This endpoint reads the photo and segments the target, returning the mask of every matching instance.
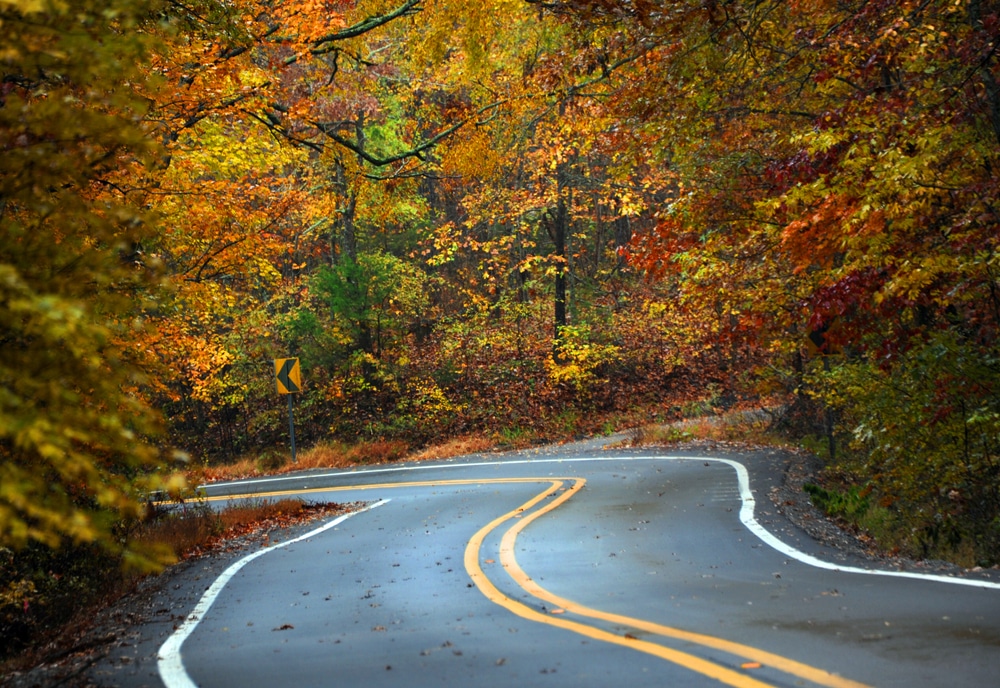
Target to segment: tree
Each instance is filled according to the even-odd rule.
[[[155,148],[141,125],[146,105],[132,92],[132,85],[148,78],[140,67],[148,52],[148,37],[137,29],[148,17],[149,5],[135,0],[72,0],[55,4],[18,0],[0,5],[2,45],[0,92],[0,322],[0,381],[0,544],[19,548],[35,541],[55,548],[64,541],[98,543],[111,551],[123,551],[129,563],[151,563],[113,533],[114,522],[140,514],[149,491],[161,485],[161,458],[151,439],[160,423],[141,395],[149,363],[131,344],[142,333],[142,303],[155,284],[155,266],[147,263],[141,246],[154,229],[142,209],[133,204],[129,180],[154,158]]]
[[[1000,558],[1000,478],[996,468],[997,350],[1000,328],[996,266],[1000,138],[995,35],[999,17],[995,3],[887,0],[872,2],[677,2],[665,13],[650,3],[578,0],[538,4],[573,26],[597,27],[618,34],[615,55],[639,55],[623,93],[619,111],[652,135],[649,150],[677,179],[653,231],[639,233],[629,251],[634,261],[675,284],[679,300],[698,322],[711,323],[704,345],[737,350],[752,344],[772,353],[768,368],[784,368],[798,390],[812,382],[817,397],[842,414],[842,431],[864,455],[848,467],[890,510],[907,546],[955,548],[960,542],[987,561]],[[928,428],[940,429],[939,440],[898,445],[900,437],[924,437]],[[811,335],[825,359],[804,363]],[[801,373],[812,365],[818,370],[805,380]],[[946,506],[933,495],[951,495]]]

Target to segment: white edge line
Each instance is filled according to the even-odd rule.
[[[864,568],[840,565],[825,561],[796,549],[775,536],[755,519],[755,499],[750,488],[749,474],[744,464],[732,459],[703,456],[644,455],[629,455],[612,457],[574,457],[522,459],[426,465],[422,464],[350,471],[343,471],[303,476],[286,476],[228,483],[216,483],[209,486],[232,486],[281,481],[353,476],[380,473],[443,469],[549,463],[604,462],[639,460],[708,461],[725,463],[736,470],[742,504],[740,512],[740,519],[744,526],[766,544],[781,553],[802,563],[822,569],[848,573],[905,578],[1000,590],[1000,583],[988,581],[914,572]]]
[[[733,467],[737,473],[742,505],[739,516],[744,526],[766,544],[779,552],[800,562],[821,569],[847,573],[905,578],[992,589],[1000,589],[1000,583],[987,581],[913,572],[881,570],[840,565],[825,561],[801,551],[782,541],[768,530],[755,519],[755,508],[756,502],[750,487],[749,473],[743,464],[731,459],[712,457],[695,457],[651,456],[634,458],[650,459],[695,460],[721,462]]]
[[[182,624],[175,630],[161,646],[158,652],[158,668],[160,676],[166,688],[198,688],[184,668],[180,649],[182,645],[195,629],[228,582],[243,567],[260,556],[315,536],[342,523],[350,517],[386,504],[390,500],[385,499],[360,509],[343,515],[319,527],[295,538],[254,552],[233,563],[218,577],[206,591]]]
[[[754,517],[755,500],[750,489],[748,472],[743,464],[730,459],[714,458],[706,459],[728,464],[736,470],[738,476],[742,506],[740,512],[740,520],[748,529],[767,545],[780,552],[803,563],[818,568],[847,573],[907,578],[984,588],[1000,589],[1000,583],[988,581],[914,572],[881,570],[840,565],[825,561],[796,549],[779,539],[758,522]]]

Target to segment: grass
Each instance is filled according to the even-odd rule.
[[[261,530],[268,527],[296,521],[316,511],[315,506],[298,499],[285,499],[274,501],[263,499],[237,501],[218,511],[211,509],[207,504],[196,502],[172,508],[143,524],[134,535],[137,542],[167,548],[181,558],[203,550],[217,541],[245,533],[249,529]]]
[[[351,444],[336,442],[322,442],[298,453],[294,464],[289,454],[271,451],[255,456],[247,456],[226,464],[194,467],[188,471],[188,480],[191,485],[286,473],[314,469],[344,469],[358,466],[383,464],[403,460],[420,461],[435,460],[496,450],[497,442],[481,435],[467,435],[449,439],[413,452],[407,443],[397,440],[381,440],[367,441]],[[503,443],[508,443],[505,436]]]
[[[871,508],[870,500],[858,487],[852,486],[844,491],[829,490],[813,483],[807,483],[802,487],[810,496],[812,503],[829,516],[841,517],[851,522],[856,522],[867,514]]]
[[[734,412],[724,415],[710,415],[669,423],[656,423],[643,425],[630,431],[630,439],[625,443],[631,446],[670,445],[696,440],[722,442],[737,442],[744,445],[787,446],[787,440],[782,438],[771,430],[771,419],[766,411],[748,410]]]
[[[487,452],[493,450],[495,446],[494,442],[482,436],[469,435],[448,440],[440,444],[431,446],[413,454],[407,458],[417,461],[434,460]]]
[[[269,450],[254,456],[246,456],[232,462],[218,465],[195,466],[187,472],[190,484],[198,484],[279,474],[319,468],[346,468],[397,461],[407,455],[409,444],[396,440],[375,440],[350,445],[334,442],[322,442],[304,451],[298,452],[294,464],[289,453]]]

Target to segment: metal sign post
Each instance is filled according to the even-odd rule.
[[[274,359],[276,385],[278,393],[288,396],[289,436],[290,434],[291,458],[293,463],[297,463],[296,454],[293,409],[293,400],[292,395],[299,392],[302,386],[299,358]]]
[[[287,395],[288,401],[289,428],[291,456],[292,463],[297,463],[296,454],[295,436],[293,412],[293,398],[291,394]]]

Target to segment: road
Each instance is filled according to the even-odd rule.
[[[1000,675],[1000,586],[996,582],[862,570],[863,563],[830,562],[819,545],[801,537],[794,542],[757,518],[766,499],[738,456],[670,456],[646,451],[580,450],[294,476],[213,486],[207,491],[214,501],[229,495],[295,495],[323,501],[365,501],[366,509],[235,560],[157,650],[155,683],[169,688],[241,686],[587,686],[897,686],[995,686]]]

